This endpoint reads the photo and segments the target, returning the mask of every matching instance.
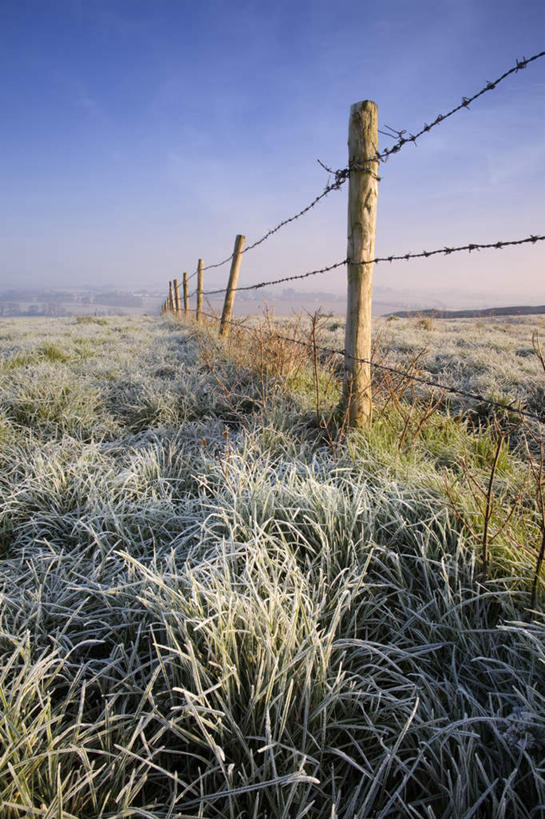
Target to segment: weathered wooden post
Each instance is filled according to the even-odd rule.
[[[174,287],[175,311],[178,318],[181,314],[181,310],[180,289],[178,279],[174,279],[173,281]]]
[[[373,259],[375,252],[375,243],[378,188],[378,114],[376,102],[366,100],[352,105],[350,111],[348,145],[349,151],[348,238],[347,256],[348,260],[347,270],[348,282],[345,346],[344,405],[347,412],[348,424],[353,427],[360,427],[370,423],[372,416],[371,369],[369,362],[371,357],[371,314]],[[356,359],[366,359],[364,363]]]
[[[188,276],[187,272],[183,272],[183,291],[184,313],[187,318],[188,308]]]
[[[168,308],[171,313],[174,309],[174,303],[173,286],[173,282],[169,280],[169,289]]]
[[[198,263],[198,273],[196,314],[196,321],[199,322],[201,317],[202,310],[203,294],[203,260],[199,258]]]
[[[227,289],[226,291],[222,315],[220,325],[220,335],[228,335],[231,321],[236,287],[237,287],[243,249],[246,237],[243,235],[237,235],[235,241]]]

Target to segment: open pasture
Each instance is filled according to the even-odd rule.
[[[537,818],[545,809],[545,629],[542,580],[534,573],[544,528],[538,428],[501,417],[495,427],[482,407],[467,417],[460,402],[440,403],[425,419],[428,396],[392,383],[378,382],[375,424],[364,432],[347,434],[334,410],[338,396],[334,363],[296,355],[273,341],[272,330],[294,332],[294,320],[265,323],[246,348],[235,332],[224,347],[213,333],[155,318],[10,321],[0,321],[0,501],[0,799],[5,817],[153,817],[259,818],[474,817]],[[531,341],[543,318],[479,321],[377,320],[374,357],[378,360],[542,413],[545,374]],[[317,339],[323,346],[343,347],[342,324],[331,317],[318,320]],[[482,567],[483,541],[488,547],[487,572]]]

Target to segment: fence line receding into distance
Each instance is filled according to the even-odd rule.
[[[267,231],[258,239],[244,248],[244,237],[238,235],[233,253],[219,262],[205,266],[201,258],[192,276],[184,275],[184,315],[188,314],[187,300],[197,293],[196,321],[201,319],[203,297],[226,293],[220,331],[225,334],[233,323],[231,319],[234,295],[238,291],[248,291],[323,274],[347,264],[348,271],[348,296],[345,350],[316,349],[344,357],[344,401],[347,418],[351,426],[359,426],[371,420],[371,367],[387,370],[406,378],[468,399],[480,401],[543,422],[544,418],[516,407],[491,400],[483,396],[419,377],[372,361],[370,352],[371,332],[371,289],[372,268],[375,263],[400,261],[488,249],[498,249],[543,241],[545,235],[531,235],[523,239],[505,240],[489,243],[468,243],[464,245],[374,257],[376,199],[379,179],[375,168],[408,144],[416,144],[417,139],[462,109],[467,109],[471,103],[509,77],[545,55],[543,51],[527,59],[517,60],[513,66],[470,97],[463,97],[461,103],[424,126],[415,134],[389,128],[397,142],[378,153],[378,128],[375,103],[366,101],[352,105],[349,129],[349,162],[346,168],[334,171],[320,162],[321,166],[334,176],[334,180],[304,208]],[[348,179],[349,185],[349,216],[347,256],[340,261],[304,273],[292,274],[250,285],[237,285],[242,254],[260,245],[283,227],[304,215],[331,192],[340,188]],[[207,290],[203,288],[203,271],[220,267],[232,262],[228,287]],[[162,312],[174,312],[180,317],[181,311],[178,281],[169,282],[169,295],[162,307]],[[197,289],[187,296],[187,281],[198,275]],[[295,340],[278,335],[288,341]]]
[[[487,92],[494,89],[509,76],[523,69],[532,62],[545,56],[545,50],[527,59],[516,60],[515,65],[494,80],[489,82],[476,93],[469,97],[463,97],[462,102],[446,113],[437,115],[430,124],[425,123],[417,133],[406,136],[407,130],[393,131],[398,137],[398,142],[381,152],[375,152],[373,160],[377,162],[385,161],[392,155],[397,154],[406,144],[416,144],[417,139],[462,109],[468,110],[471,103]],[[263,243],[282,228],[306,214],[331,192],[339,189],[348,179],[350,172],[350,165],[342,169],[334,170],[328,167],[318,160],[319,164],[330,174],[335,177],[333,182],[327,185],[323,192],[316,196],[309,204],[293,215],[282,220],[275,226],[267,230],[261,237],[245,247],[242,253],[246,253]],[[204,267],[204,271],[221,267],[232,260],[233,253],[222,260]],[[196,269],[190,278],[194,277],[197,273]]]

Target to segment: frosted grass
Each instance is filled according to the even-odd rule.
[[[372,437],[354,439],[335,457],[293,399],[272,392],[268,406],[258,409],[259,384],[226,362],[220,378],[201,358],[197,337],[165,321],[112,319],[104,327],[59,320],[45,322],[3,321],[0,327],[3,360],[19,356],[26,362],[1,370],[0,515],[0,797],[6,817],[287,817],[537,817],[545,808],[545,622],[541,611],[527,611],[529,558],[524,552],[509,551],[510,575],[497,573],[485,587],[480,582],[475,547],[447,507],[441,470],[455,470],[464,432],[398,453],[378,425]],[[520,479],[517,462],[504,460],[502,481]],[[53,363],[42,350],[48,343],[64,355]],[[222,387],[229,372],[238,383],[231,396]],[[59,409],[59,385],[72,388]]]
[[[542,367],[532,347],[532,335],[537,331],[543,340],[545,336],[545,319],[541,315],[521,317],[496,317],[472,319],[375,318],[373,324],[376,361],[404,369],[412,358],[419,355],[418,364],[419,374],[463,390],[480,393],[486,397],[505,402],[521,402],[522,408],[538,413],[542,412],[545,396],[545,381]],[[322,338],[325,345],[340,349],[344,348],[344,320],[323,320]],[[465,402],[449,396],[452,406],[459,410],[465,408]],[[417,386],[416,392],[423,390]]]

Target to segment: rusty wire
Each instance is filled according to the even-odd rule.
[[[371,260],[353,263],[361,266],[383,262],[406,261],[416,258],[427,258],[437,255],[449,255],[456,252],[466,251],[470,252],[483,249],[501,249],[507,246],[513,246],[528,243],[534,243],[545,240],[545,235],[532,235],[524,239],[504,241],[499,241],[491,243],[470,243],[462,246],[446,247],[429,251],[423,251],[415,253],[410,252],[406,254],[377,257]],[[262,288],[268,286],[306,278],[333,270],[351,262],[346,258],[340,261],[318,269],[299,274],[288,275],[277,279],[234,288],[232,292],[244,291]],[[209,296],[226,292],[227,288],[203,291],[203,295]]]
[[[493,81],[489,81],[482,89],[470,97],[463,97],[461,103],[444,114],[439,114],[430,124],[426,124],[415,134],[397,130],[387,126],[392,133],[387,136],[398,136],[396,143],[367,161],[372,162],[386,161],[390,156],[398,152],[408,143],[416,144],[417,139],[445,120],[464,108],[468,109],[470,104],[485,93],[496,88],[498,84],[512,74],[518,72],[532,62],[545,56],[545,50],[527,59],[517,60],[515,65]],[[511,404],[506,404],[489,399],[480,394],[461,390],[455,387],[404,372],[395,368],[358,357],[351,357],[353,360],[368,364],[372,367],[396,374],[402,377],[445,392],[491,405],[545,423],[544,419],[536,414],[523,410]],[[545,235],[532,235],[524,239],[483,243],[471,243],[461,246],[440,248],[435,250],[386,256],[355,263],[359,265],[365,265],[383,262],[406,261],[416,258],[427,258],[437,255],[449,255],[456,252],[486,249],[501,249],[505,247],[537,242],[545,240]],[[304,208],[266,232],[261,238],[244,248],[243,253],[258,246],[286,225],[301,217],[334,190],[338,190],[350,176],[351,170],[365,171],[375,174],[369,167],[353,164],[344,169],[334,170],[319,162],[326,171],[334,176],[334,180]],[[348,258],[341,261],[306,273],[285,276],[277,279],[235,288],[232,292],[252,290],[300,279],[328,272],[349,263]],[[333,355],[347,356],[346,350],[335,350],[277,334],[277,338],[293,343],[313,347],[318,350]],[[218,268],[231,261],[234,253],[217,263],[206,266],[203,270]],[[204,296],[226,293],[227,287],[203,292]],[[244,330],[251,330],[240,322],[227,322]],[[193,278],[199,272],[195,270],[188,280]],[[202,314],[213,318],[217,318],[207,313]],[[190,295],[191,298],[198,290],[194,290]]]
[[[261,244],[287,224],[296,220],[313,208],[317,203],[328,195],[331,191],[339,189],[345,180],[336,178],[334,182],[326,186],[323,192],[317,196],[304,208],[291,217],[285,219],[273,228],[267,231],[262,237],[251,244],[246,246],[240,253],[244,253],[256,247]],[[206,266],[202,270],[207,270],[220,267],[229,262],[233,259],[233,253],[230,256],[217,263]]]
[[[345,349],[338,350],[319,345],[312,341],[305,341],[273,332],[272,337],[292,343],[308,347],[327,354],[348,357],[352,361],[369,364],[371,368],[377,369],[395,374],[412,381],[440,390],[445,393],[451,394],[490,405],[500,409],[506,410],[537,421],[545,426],[545,418],[516,406],[512,404],[507,404],[490,399],[481,394],[459,389],[459,388],[419,376],[413,375],[407,371],[403,371],[388,365],[380,364],[369,359],[349,355]],[[225,323],[246,331],[252,332],[254,328],[249,327],[242,322],[229,320]],[[202,313],[209,318],[219,320],[216,315],[208,313]]]
[[[440,114],[429,124],[425,123],[423,127],[415,134],[409,133],[405,130],[398,130],[388,127],[398,138],[395,144],[381,152],[377,152],[374,158],[367,160],[375,162],[385,161],[393,154],[397,153],[408,143],[416,144],[416,140],[436,126],[464,108],[468,109],[471,103],[487,92],[496,88],[498,84],[512,74],[521,70],[534,61],[545,56],[545,50],[527,59],[517,60],[514,66],[492,81],[488,81],[484,87],[470,97],[463,97],[461,103],[444,114]],[[372,172],[368,168],[357,165],[350,165],[342,169],[334,170],[318,160],[320,166],[334,177],[333,181],[327,185],[323,192],[315,197],[308,205],[294,215],[283,220],[274,227],[270,229],[260,238],[243,249],[241,253],[245,253],[261,244],[286,225],[298,219],[313,208],[332,191],[340,189],[349,177],[351,170],[366,171]],[[234,259],[232,254],[220,261],[206,266],[203,270],[217,269]]]
[[[410,143],[414,144],[419,137],[428,132],[434,127],[464,108],[468,108],[471,103],[487,92],[496,88],[498,84],[512,74],[524,69],[529,64],[536,60],[545,56],[545,51],[542,51],[527,59],[517,60],[514,66],[492,81],[488,81],[484,87],[470,97],[462,97],[462,102],[444,114],[440,114],[429,124],[425,123],[423,127],[415,134],[410,133],[405,137],[406,131],[397,131],[398,140],[394,145],[377,155],[379,159],[385,160],[390,156],[398,152],[405,144]]]

